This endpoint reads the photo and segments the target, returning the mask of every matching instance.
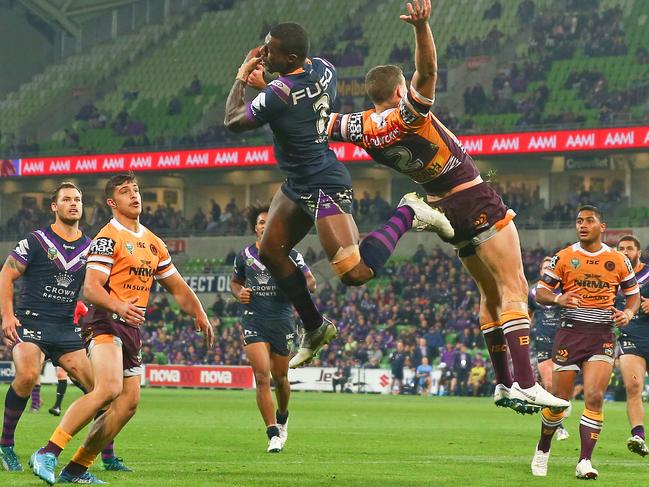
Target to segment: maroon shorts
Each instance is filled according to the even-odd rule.
[[[600,326],[577,326],[573,328],[559,327],[556,332],[554,339],[552,358],[555,365],[555,370],[581,370],[583,363],[587,361],[604,361],[613,364],[615,348],[615,336],[611,327],[607,325]]]
[[[88,353],[91,353],[93,347],[99,344],[108,343],[113,343],[121,347],[123,358],[123,365],[124,377],[141,375],[145,372],[142,363],[141,349],[142,345],[141,336],[139,328],[130,326],[121,320],[115,314],[105,311],[91,308],[86,318],[84,326]]]
[[[455,231],[454,237],[446,241],[456,247],[460,257],[466,257],[475,254],[475,247],[492,237],[498,231],[507,225],[516,215],[513,210],[508,209],[497,192],[485,181],[476,185],[453,194],[431,204],[431,206],[440,210],[446,215]]]

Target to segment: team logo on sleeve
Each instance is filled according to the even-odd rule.
[[[550,261],[548,267],[549,269],[554,270],[559,260],[559,256],[558,255],[554,255]]]
[[[19,242],[14,250],[15,253],[26,260],[27,260],[29,251],[29,245],[27,239],[24,239]]]
[[[347,127],[348,136],[348,140],[353,143],[358,143],[362,141],[363,135],[363,119],[362,112],[356,112],[349,115]]]
[[[95,240],[92,245],[90,249],[89,254],[94,255],[100,255],[112,257],[114,254],[115,244],[115,240],[108,238],[104,237],[100,237]]]
[[[612,261],[609,261],[605,262],[604,266],[607,271],[614,271],[615,267],[615,263]]]
[[[50,260],[54,260],[57,258],[58,254],[58,253],[57,249],[53,247],[49,247],[47,251],[47,255]]]

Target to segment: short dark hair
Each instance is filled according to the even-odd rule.
[[[583,211],[589,211],[595,213],[598,218],[600,222],[604,222],[603,214],[599,209],[599,208],[593,205],[588,204],[584,205],[583,205],[578,209],[577,214],[578,214]]]
[[[397,86],[401,83],[404,76],[401,68],[395,65],[380,65],[371,69],[367,74],[365,78],[365,85],[366,91],[371,101],[377,104],[382,103],[389,99],[392,95]]]
[[[51,197],[51,202],[56,204],[60,191],[67,188],[75,189],[81,194],[82,194],[81,190],[74,183],[67,181],[60,183],[58,187],[52,192]]]
[[[309,50],[309,40],[305,29],[300,24],[293,22],[285,22],[276,25],[270,29],[270,35],[275,38],[281,41],[281,49],[287,54],[296,54],[300,59],[304,59],[307,57]]]
[[[628,234],[624,236],[619,239],[615,247],[619,246],[620,243],[624,241],[629,241],[633,242],[635,246],[638,250],[642,250],[641,244],[638,238],[633,235]]]
[[[114,194],[115,188],[127,182],[133,182],[137,183],[136,177],[132,170],[124,173],[120,173],[113,176],[107,181],[104,192],[105,199],[113,198]]]
[[[266,203],[257,202],[249,206],[246,210],[246,217],[250,228],[253,233],[255,232],[255,227],[257,223],[258,216],[262,213],[268,213],[270,205]]]

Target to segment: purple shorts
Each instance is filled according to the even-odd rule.
[[[585,361],[604,361],[613,364],[615,352],[615,336],[610,326],[603,325],[601,326],[576,326],[572,328],[562,327],[558,328],[554,338],[552,358],[556,370],[562,371],[567,370],[580,371]]]

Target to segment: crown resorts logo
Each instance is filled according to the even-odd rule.
[[[56,280],[58,285],[62,287],[67,288],[71,284],[73,280],[73,276],[64,272],[63,273],[57,274],[55,277]]]
[[[264,272],[260,272],[260,273],[256,275],[256,279],[259,284],[262,285],[267,285],[271,277],[270,273]]]

